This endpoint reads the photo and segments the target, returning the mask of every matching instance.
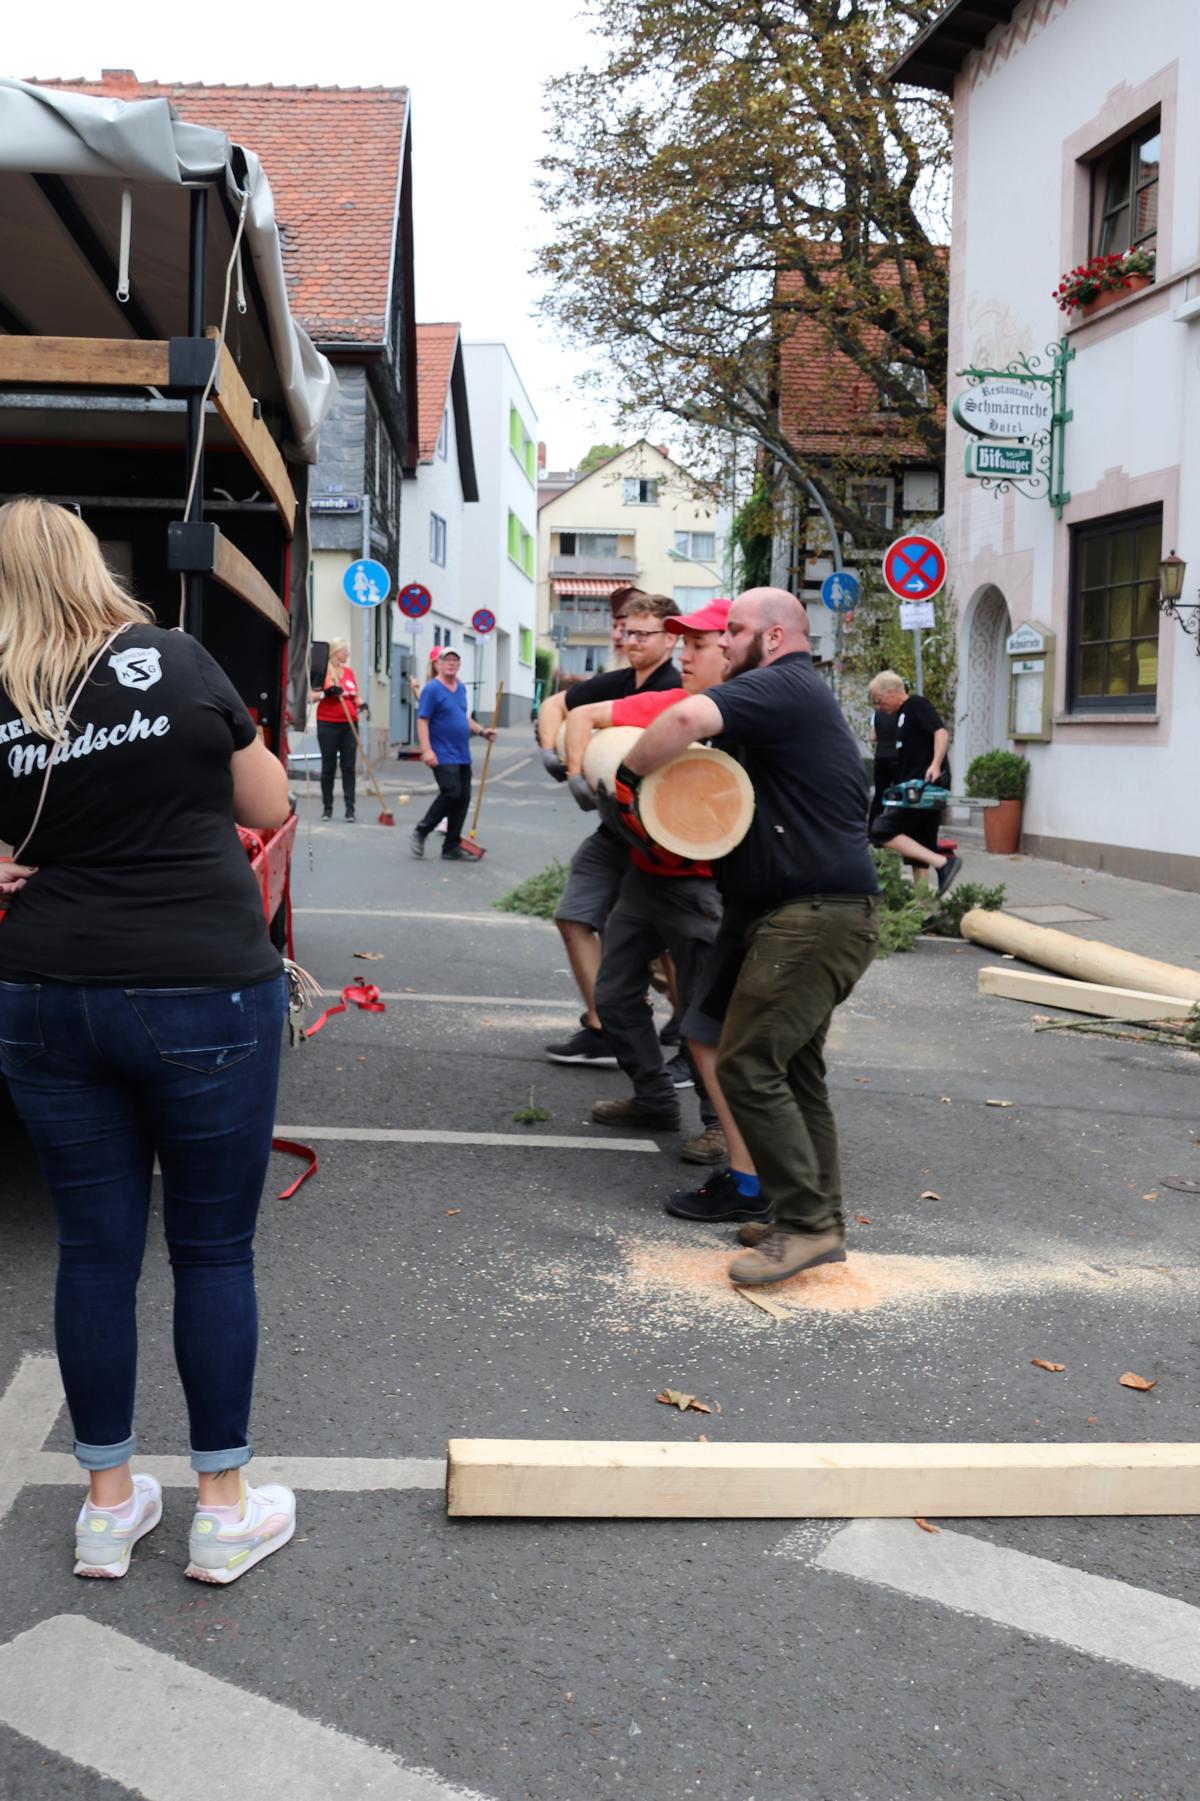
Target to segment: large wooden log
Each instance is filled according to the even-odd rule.
[[[700,861],[722,857],[743,840],[755,812],[752,786],[742,767],[722,751],[692,744],[661,769],[644,778],[640,791],[641,820],[654,843],[679,855]],[[611,791],[617,769],[642,734],[638,727],[613,727],[593,734],[584,756],[583,772],[591,788]]]
[[[962,916],[961,931],[966,938],[990,948],[1012,954],[1034,964],[1080,980],[1185,999],[1192,1002],[1200,1001],[1200,971],[1191,970],[1127,952],[1101,942],[1082,939],[1072,934],[1033,924],[1003,912],[971,909]]]
[[[1200,1444],[748,1444],[452,1439],[449,1444],[447,1506],[452,1517],[617,1518],[756,1518],[959,1517],[1188,1514],[1200,1513]]]
[[[978,974],[979,993],[1115,1020],[1185,1019],[1189,1016],[1194,1004],[1182,999],[1112,986],[1077,981],[1063,977],[1001,965],[983,967]]]

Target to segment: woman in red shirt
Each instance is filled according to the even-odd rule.
[[[321,784],[324,820],[332,819],[335,770],[340,761],[346,820],[355,820],[355,776],[356,742],[350,721],[357,722],[360,709],[356,679],[348,664],[349,644],[343,637],[331,640],[325,685],[322,691],[313,691],[318,700],[317,719],[318,743],[321,755]]]

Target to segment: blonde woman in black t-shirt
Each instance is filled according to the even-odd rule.
[[[0,506],[0,838],[16,848],[0,865],[0,1066],[36,1149],[58,1214],[60,1252],[55,1305],[56,1345],[80,1462],[91,1486],[75,1527],[75,1574],[113,1578],[127,1573],[132,1545],[161,1519],[161,1491],[153,1476],[132,1472],[137,1293],[156,1157],[162,1170],[164,1224],[175,1282],[174,1339],[199,1490],[186,1574],[226,1584],[288,1541],[294,1531],[295,1497],[281,1486],[248,1487],[243,1480],[257,1337],[252,1245],[273,1122],[287,984],[234,823],[270,830],[288,818],[287,774],[261,743],[242,700],[214,660],[187,634],[162,630],[109,573],[94,535],[70,510],[35,499]]]

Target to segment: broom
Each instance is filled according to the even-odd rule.
[[[340,697],[342,709],[353,734],[358,751],[362,756],[368,783],[380,804],[381,810],[377,824],[394,828],[395,822],[394,815],[387,805],[385,797],[379,785],[344,697]]]
[[[476,842],[476,832],[484,790],[487,778],[493,741],[489,739],[470,829],[460,841],[462,850],[475,859],[481,859],[486,851]],[[494,730],[497,726],[503,690],[503,683],[498,683],[492,726]]]

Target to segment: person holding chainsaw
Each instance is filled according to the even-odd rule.
[[[349,663],[349,644],[343,637],[330,640],[328,668],[323,688],[312,692],[317,701],[317,730],[321,761],[322,818],[332,820],[335,773],[340,762],[346,821],[355,821],[355,779],[356,743],[353,729],[360,715],[368,712],[365,704],[360,703],[357,682]]]
[[[929,805],[928,788],[948,791],[951,782],[948,760],[949,733],[938,713],[925,697],[910,694],[902,677],[892,671],[883,671],[873,679],[870,691],[878,712],[895,720],[894,785],[926,790],[915,804],[902,807],[884,805],[871,824],[871,843],[896,852],[915,868],[918,881],[929,868],[937,874],[939,898],[946,893],[961,871],[961,858],[939,852],[937,845],[944,802]]]

